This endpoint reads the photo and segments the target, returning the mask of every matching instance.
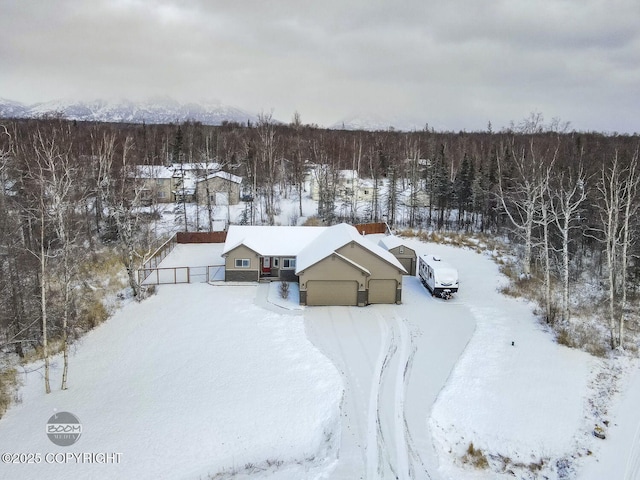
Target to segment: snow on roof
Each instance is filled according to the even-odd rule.
[[[221,169],[221,165],[216,162],[204,162],[200,163],[196,162],[197,163],[174,163],[171,168],[176,171],[181,171],[179,170],[188,171],[197,171],[201,172],[210,171],[217,171]]]
[[[381,239],[378,243],[383,249],[389,250],[395,248],[399,246],[407,246],[407,242],[403,239],[394,235],[388,235]]]
[[[296,274],[313,265],[343,246],[353,241],[357,243],[402,271],[406,271],[395,256],[359,234],[356,228],[344,223],[342,223],[328,228],[303,249],[298,255],[296,263]]]
[[[348,179],[352,178],[354,179],[358,179],[358,172],[355,170],[339,170],[338,173],[341,178]]]
[[[426,263],[434,268],[434,270],[441,270],[439,271],[450,270],[456,272],[458,271],[451,265],[441,259],[441,257],[431,254],[424,254],[420,256]]]
[[[136,165],[132,174],[132,177],[136,178],[147,179],[169,179],[173,177],[173,172],[170,168],[160,165]]]
[[[333,254],[350,264],[354,266],[358,269],[364,272],[368,275],[371,275],[371,272],[365,267],[342,255],[336,252],[333,252]]]
[[[228,230],[223,255],[242,244],[263,256],[297,256],[299,252],[325,231],[329,227],[281,226],[249,226],[231,225]]]
[[[242,177],[237,176],[233,174],[223,171],[217,171],[217,172],[210,174],[206,177],[197,181],[199,182],[213,178],[218,177],[229,181],[234,183],[238,183],[238,184],[242,183]]]

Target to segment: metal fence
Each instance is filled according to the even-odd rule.
[[[214,265],[212,266],[178,267],[160,268],[143,268],[138,271],[138,280],[141,285],[181,284],[190,283],[204,283],[219,280],[224,280],[224,265]]]
[[[143,266],[140,270],[155,269],[173,249],[177,243],[177,237],[174,233],[174,235],[166,241],[159,247],[158,247],[149,260],[146,261]]]
[[[217,280],[224,280],[224,264],[220,265],[185,267],[158,267],[178,243],[224,243],[226,236],[226,232],[178,232],[156,249],[151,258],[137,271],[139,285],[181,284],[186,283],[202,283]]]

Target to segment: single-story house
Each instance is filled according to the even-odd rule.
[[[346,224],[341,224],[329,227],[230,226],[222,255],[225,259],[225,281],[257,281],[261,278],[275,278],[286,281],[299,281],[300,303],[304,305],[357,305],[362,306],[373,303],[401,303],[402,275],[407,272],[397,258],[383,248],[360,235],[354,227]]]
[[[289,281],[297,280],[295,273],[297,255],[303,248],[324,231],[327,227],[266,226],[252,226],[230,225],[228,231],[222,255],[225,259],[225,281],[258,281],[262,278],[274,278]]]
[[[415,251],[406,245],[406,243],[402,238],[392,235],[388,235],[379,241],[380,246],[395,256],[403,266],[408,274],[412,276],[416,276],[417,255]]]

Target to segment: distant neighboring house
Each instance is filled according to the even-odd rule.
[[[196,202],[202,205],[208,204],[208,200],[214,205],[237,205],[240,201],[240,194],[242,181],[241,177],[222,171],[218,171],[196,181]]]
[[[168,167],[157,165],[141,165],[136,166],[132,176],[136,179],[142,182],[141,202],[149,204],[154,203],[167,203],[173,201],[173,171]]]
[[[318,165],[309,172],[308,177],[311,199],[318,201],[320,198],[320,192],[322,187],[335,189],[337,199],[347,200],[370,201],[374,196],[374,185],[371,180],[360,178],[356,170],[340,170],[333,172],[328,170],[327,165]]]
[[[299,282],[300,303],[304,305],[355,305],[362,306],[374,303],[401,303],[402,277],[406,272],[399,260],[383,248],[361,236],[354,227],[346,224],[341,224],[330,227],[286,227],[230,226],[223,252],[225,260],[225,281],[257,281],[264,277]]]
[[[388,235],[379,241],[380,246],[395,256],[403,266],[408,274],[414,276],[416,275],[417,256],[416,251],[409,247],[407,245],[404,239],[393,235]]]
[[[237,204],[240,200],[240,186],[242,178],[221,170],[221,165],[215,162],[205,163],[176,163],[168,167],[160,165],[137,165],[130,176],[142,182],[142,203],[172,203],[176,201],[192,202],[197,200],[202,204],[206,204],[207,186],[208,184],[210,195],[213,191],[213,200],[216,205]]]

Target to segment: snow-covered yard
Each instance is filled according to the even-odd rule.
[[[13,479],[52,478],[149,478],[202,478],[224,472],[282,469],[291,473],[291,478],[305,478],[313,471],[322,470],[336,454],[341,386],[335,367],[306,340],[302,317],[270,311],[255,305],[256,285],[215,287],[207,284],[161,286],[158,294],[140,303],[127,304],[108,322],[86,336],[71,359],[68,390],[45,395],[39,370],[23,376],[22,403],[11,408],[0,421],[0,452],[113,452],[122,453],[120,465],[72,464],[0,465],[0,477]],[[56,447],[45,435],[46,420],[58,411],[70,411],[82,421],[83,432],[79,441],[71,447]],[[58,385],[61,361],[57,359],[52,385]]]

